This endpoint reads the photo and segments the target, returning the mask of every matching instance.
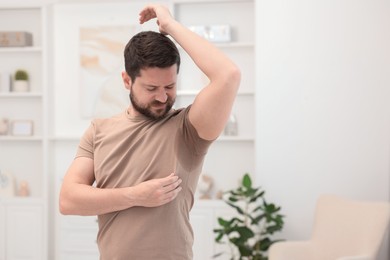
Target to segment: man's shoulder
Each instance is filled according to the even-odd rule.
[[[123,121],[126,119],[125,115],[126,114],[122,112],[122,113],[117,114],[110,117],[105,117],[95,118],[91,120],[91,124],[95,126],[101,126],[114,124],[118,122]]]
[[[189,106],[176,109],[172,109],[168,115],[166,116],[169,118],[180,116],[188,116],[188,111],[190,110],[191,106],[190,104]]]

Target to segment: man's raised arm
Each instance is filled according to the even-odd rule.
[[[203,38],[182,25],[173,18],[166,7],[158,5],[149,5],[142,10],[140,14],[140,22],[143,23],[153,18],[157,18],[160,32],[170,35],[188,54],[199,68],[209,78],[210,83],[202,89],[200,93],[197,95],[189,113],[189,118],[201,137],[208,140],[213,140],[217,138],[223,130],[228,119],[239,87],[241,74],[239,68],[222,52],[216,47]]]

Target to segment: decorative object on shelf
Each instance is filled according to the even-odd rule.
[[[224,135],[229,136],[237,136],[238,134],[238,125],[236,117],[234,114],[231,114],[226,125],[224,129]]]
[[[0,118],[0,135],[7,135],[9,130],[9,120],[6,118]]]
[[[11,173],[2,171],[0,169],[0,197],[13,197],[15,194],[15,186],[14,179]]]
[[[197,34],[202,37],[206,39],[208,39],[208,34],[207,27],[205,26],[198,25],[196,26],[190,26],[188,27],[189,29]]]
[[[4,71],[0,71],[0,92],[8,92],[10,91],[11,81],[11,73]]]
[[[1,32],[0,33],[0,47],[21,47],[32,46],[33,44],[33,38],[31,33],[22,31],[11,31],[3,32],[5,31]]]
[[[203,173],[200,177],[198,184],[198,190],[200,194],[200,199],[211,199],[211,191],[213,187],[214,182],[211,176],[204,174]]]
[[[215,241],[218,243],[228,243],[230,249],[231,259],[256,259],[260,260],[267,259],[266,255],[269,248],[272,244],[281,240],[271,240],[274,233],[282,230],[284,224],[283,220],[284,216],[280,214],[281,207],[275,205],[266,201],[264,196],[265,191],[260,188],[253,188],[251,178],[246,172],[239,187],[234,190],[231,190],[224,193],[228,197],[223,199],[226,203],[237,211],[238,215],[228,220],[218,217],[219,228],[213,230],[216,235]],[[214,255],[214,258],[220,256],[226,252],[222,252]]]
[[[19,70],[16,71],[14,75],[14,78],[12,86],[12,91],[15,92],[25,92],[29,91],[29,76],[27,72],[27,71],[19,69]]]
[[[18,192],[18,196],[24,197],[28,197],[30,195],[30,191],[28,182],[23,180],[23,181],[20,182]]]
[[[15,120],[11,123],[12,126],[11,130],[11,134],[15,136],[29,136],[33,135],[33,121],[31,120]]]
[[[231,40],[231,27],[228,25],[213,25],[209,26],[209,41],[214,42],[230,42]]]
[[[189,26],[188,28],[192,31],[196,33],[206,39],[212,42],[230,42],[231,40],[231,27],[228,25],[207,25],[209,26],[203,25],[198,25],[194,26]]]
[[[223,192],[224,191],[220,190],[216,193],[216,199],[221,200],[223,199]]]

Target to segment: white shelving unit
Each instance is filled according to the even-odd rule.
[[[70,219],[59,217],[57,206],[52,206],[57,201],[61,178],[74,155],[80,136],[80,131],[70,128],[70,136],[61,136],[62,132],[57,132],[57,106],[52,102],[64,92],[57,93],[56,86],[49,86],[49,82],[57,82],[51,67],[55,62],[49,66],[48,52],[55,51],[55,41],[48,44],[52,21],[53,9],[48,4],[54,1],[36,0],[32,1],[7,0],[0,2],[0,31],[27,31],[33,34],[33,46],[25,47],[0,47],[0,71],[2,76],[12,74],[18,69],[28,70],[30,77],[30,91],[25,93],[11,92],[8,87],[0,86],[0,118],[6,118],[10,121],[17,120],[31,120],[33,124],[33,135],[29,136],[0,135],[0,170],[12,173],[17,185],[24,179],[29,183],[30,197],[0,197],[0,260],[17,259],[39,260],[52,258],[67,259],[96,259],[97,254],[95,241],[96,233],[96,223],[94,218],[75,217]],[[235,187],[239,178],[246,172],[254,172],[255,117],[254,112],[255,80],[254,63],[254,0],[166,0],[171,6],[174,16],[185,25],[198,25],[229,24],[232,30],[232,41],[225,43],[216,43],[217,47],[224,51],[242,68],[242,82],[233,111],[238,120],[239,129],[238,136],[221,136],[213,145],[205,162],[204,171],[215,179],[215,192]],[[191,214],[195,235],[199,237],[194,246],[195,259],[201,259],[214,253],[217,248],[213,243],[213,235],[210,231],[215,224],[218,213],[224,214],[225,209],[221,201],[211,200],[209,201],[197,201]],[[184,105],[191,102],[205,82],[204,77],[183,52],[178,95],[178,105]],[[120,18],[106,16],[101,22],[111,24],[123,24]],[[77,247],[71,241],[88,241],[85,247]],[[85,121],[77,121],[69,123],[84,128]],[[93,2],[83,1],[84,5],[105,4],[100,1]],[[58,221],[50,222],[48,215],[55,217]],[[48,237],[53,238],[55,242],[48,243]],[[145,2],[139,1],[138,6],[144,6]],[[128,12],[124,11],[121,17],[127,16]],[[102,17],[98,10],[97,17]],[[112,5],[120,4],[120,0]],[[94,16],[90,11],[88,15]],[[64,113],[59,118],[63,119]]]
[[[255,90],[255,76],[254,61],[255,57],[254,28],[254,0],[192,0],[186,1],[172,0],[167,2],[170,6],[174,16],[186,26],[195,25],[230,24],[232,31],[232,42],[215,44],[228,55],[240,66],[242,73],[242,83],[233,110],[238,122],[238,136],[221,136],[211,147],[205,162],[204,171],[214,178],[215,184],[213,197],[218,191],[234,188],[245,172],[254,172],[255,120],[254,110]],[[55,253],[56,259],[96,259],[98,254],[95,242],[97,229],[94,217],[62,216],[56,211],[56,243]],[[73,106],[67,112],[71,117],[62,114],[54,115],[56,119],[68,120],[66,126],[61,122],[56,123],[52,132],[53,136],[49,138],[53,159],[53,166],[52,171],[56,173],[55,184],[57,197],[62,178],[74,155],[81,135],[88,123],[82,120],[74,120],[78,115]],[[195,235],[194,254],[194,260],[212,259],[212,255],[224,249],[214,243],[214,235],[212,231],[216,226],[217,217],[231,214],[230,210],[221,200],[197,200],[191,213],[191,221]],[[205,78],[180,47],[182,54],[182,63],[179,78],[178,94],[176,107],[180,107],[190,103],[205,84]],[[129,13],[123,14],[118,11],[112,11],[118,14],[115,18],[108,19],[106,12],[101,14],[101,3],[90,3],[90,8],[84,5],[76,6],[65,6],[59,9],[61,31],[65,34],[70,36],[77,25],[70,23],[63,24],[71,10],[79,9],[85,13],[82,20],[78,15],[75,19],[86,24],[94,24],[90,19],[98,15],[102,21],[111,24],[116,19],[120,20],[122,16],[128,17]],[[61,87],[72,86],[78,83],[60,75],[55,79]],[[60,64],[62,69],[72,72],[70,63],[75,64],[76,58],[72,56]],[[60,86],[54,96],[58,96],[62,99],[79,98],[64,92]],[[70,46],[75,44],[74,39],[69,41]],[[75,130],[76,126],[83,126],[81,130]],[[64,128],[71,130],[64,132]],[[60,56],[61,52],[55,51]],[[78,244],[83,245],[82,249]],[[121,8],[126,9],[126,5]]]
[[[254,1],[250,0],[173,0],[171,8],[176,19],[186,26],[199,26],[226,25],[230,27],[231,40],[227,42],[214,42],[216,46],[225,53],[240,67],[242,75],[241,85],[232,112],[238,123],[238,135],[232,136],[221,135],[211,147],[205,161],[204,168],[204,173],[210,175],[214,180],[214,192],[234,188],[243,174],[247,172],[254,173],[255,131],[255,59],[254,6]],[[182,63],[179,74],[178,87],[177,108],[191,103],[199,91],[208,81],[204,74],[195,66],[189,56],[179,47],[182,59]]]
[[[235,188],[245,172],[254,173],[255,165],[255,93],[256,89],[255,82],[255,58],[254,1],[250,0],[172,0],[172,8],[175,18],[187,26],[229,25],[231,29],[231,41],[224,43],[213,43],[240,66],[242,76],[241,85],[232,112],[238,123],[238,135],[234,136],[221,135],[210,148],[202,171],[214,179],[213,197],[219,192]],[[196,200],[194,207],[191,212],[190,217],[195,239],[193,248],[195,260],[212,259],[213,255],[224,251],[228,253],[229,249],[214,242],[215,236],[212,230],[217,227],[217,218],[221,216],[227,216],[235,214],[223,202],[215,199],[210,200]],[[178,107],[190,104],[198,92],[208,81],[201,71],[197,68],[180,47],[182,59],[181,70],[179,74],[177,103]],[[225,254],[217,259],[229,259],[229,254]]]
[[[10,173],[13,177],[15,185],[15,195],[10,197],[0,196],[0,260],[15,259],[41,260],[47,258],[47,185],[47,165],[46,112],[47,108],[46,101],[47,84],[46,77],[47,60],[46,53],[46,20],[47,11],[45,6],[40,4],[22,3],[22,1],[1,1],[0,6],[0,31],[27,31],[33,35],[33,47],[0,47],[0,70],[1,76],[6,77],[11,75],[18,69],[24,69],[29,73],[30,81],[30,91],[23,93],[12,92],[9,86],[0,86],[0,118],[6,118],[9,122],[9,132],[5,135],[0,135],[0,171]],[[32,123],[33,132],[31,136],[14,136],[11,128],[12,122],[29,119]],[[22,181],[27,181],[30,195],[26,197],[18,197],[18,187]]]

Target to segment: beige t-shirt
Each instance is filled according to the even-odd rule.
[[[200,138],[188,118],[189,108],[170,111],[167,116],[159,120],[150,119],[143,116],[132,117],[125,112],[108,119],[95,119],[86,131],[80,143],[76,157],[87,157],[93,159],[96,184],[97,188],[116,188],[133,186],[147,180],[164,177],[174,172],[182,179],[182,190],[172,202],[159,207],[134,207],[124,210],[98,216],[99,229],[97,242],[102,260],[187,260],[192,259],[193,234],[189,221],[189,212],[192,207],[197,183],[206,153],[211,142]]]

